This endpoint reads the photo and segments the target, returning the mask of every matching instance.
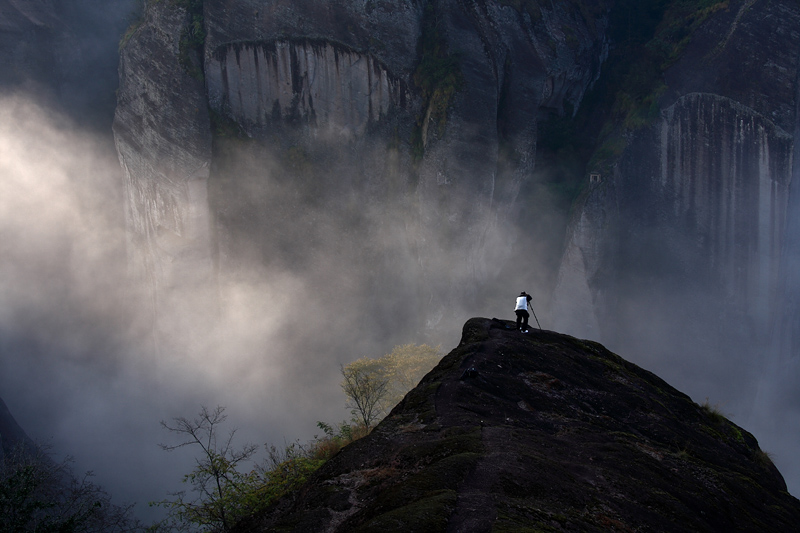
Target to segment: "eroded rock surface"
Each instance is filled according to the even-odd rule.
[[[498,531],[522,528],[556,531],[793,531],[800,518],[800,501],[788,494],[783,479],[752,435],[707,406],[703,407],[653,374],[613,354],[599,344],[547,331],[516,332],[509,322],[475,318],[465,323],[461,344],[443,359],[370,435],[346,447],[319,470],[299,491],[285,498],[262,516],[240,525],[238,531]]]

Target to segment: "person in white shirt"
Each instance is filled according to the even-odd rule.
[[[521,330],[527,331],[528,327],[528,321],[530,316],[528,310],[532,297],[522,290],[519,297],[516,298],[516,305],[515,309],[517,330],[523,329]]]

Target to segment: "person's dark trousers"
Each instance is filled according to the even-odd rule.
[[[525,310],[516,310],[515,312],[517,317],[516,322],[517,328],[519,331],[521,322],[525,329],[529,328],[528,327],[528,321],[530,314]]]

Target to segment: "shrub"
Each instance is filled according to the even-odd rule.
[[[161,445],[162,449],[169,451],[188,446],[201,450],[194,469],[183,477],[183,482],[191,487],[192,496],[183,491],[170,494],[168,498],[150,504],[166,508],[168,517],[154,526],[153,531],[204,531],[225,532],[235,529],[235,525],[243,519],[268,507],[285,495],[301,486],[321,466],[344,446],[368,433],[366,426],[343,423],[335,427],[322,422],[316,424],[325,432],[321,438],[317,436],[307,444],[295,442],[280,447],[273,445],[265,446],[267,454],[265,459],[248,470],[242,467],[254,457],[259,446],[247,444],[241,447],[233,447],[234,430],[222,439],[219,434],[219,427],[226,419],[224,407],[218,406],[213,411],[202,407],[198,417],[191,420],[182,417],[176,418],[170,423],[162,422],[162,426],[169,431],[180,436],[181,441],[174,445]]]

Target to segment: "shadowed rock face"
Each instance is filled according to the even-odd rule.
[[[707,323],[708,329],[746,330],[755,344],[766,342],[776,303],[793,161],[792,154],[796,124],[798,59],[800,55],[800,32],[795,31],[800,12],[794,3],[738,1],[717,12],[697,31],[679,60],[666,73],[660,116],[653,124],[630,133],[628,146],[611,175],[588,193],[571,230],[557,298],[566,306],[557,311],[560,328],[578,334],[611,340],[628,328],[623,310],[626,300],[637,300],[638,306],[656,305],[664,290],[658,287],[632,288],[638,277],[667,285],[666,292],[688,283],[709,289],[702,295],[724,314],[718,318],[731,324]],[[570,293],[589,283],[591,298],[569,300]]]
[[[554,322],[558,330],[595,339],[634,353],[646,353],[654,343],[665,348],[649,360],[670,361],[657,370],[666,376],[710,374],[718,371],[708,365],[708,353],[726,354],[726,386],[737,392],[707,391],[735,410],[765,420],[764,411],[796,410],[796,400],[770,406],[762,400],[773,392],[771,385],[759,385],[750,377],[765,373],[788,376],[775,390],[797,390],[797,350],[789,348],[796,333],[797,275],[797,193],[798,160],[797,147],[800,58],[800,10],[796,2],[739,0],[721,4],[694,33],[682,54],[666,72],[657,117],[649,124],[629,131],[618,162],[600,184],[590,186],[579,203],[570,228],[555,294]]]
[[[416,294],[409,307],[431,306],[413,328],[442,328],[450,307],[475,298],[468,288],[489,280],[506,258],[516,235],[508,226],[521,185],[531,177],[535,159],[537,122],[540,108],[576,107],[599,70],[604,54],[608,4],[601,0],[568,5],[554,4],[526,11],[507,2],[485,1],[466,3],[449,0],[389,2],[278,0],[229,0],[204,3],[201,17],[172,2],[149,2],[143,23],[122,51],[119,99],[114,129],[118,149],[125,171],[131,271],[151,285],[162,318],[178,315],[168,291],[184,291],[176,300],[189,300],[212,284],[245,277],[240,271],[243,262],[269,269],[277,264],[295,271],[317,268],[301,258],[316,254],[339,235],[359,234],[359,248],[338,271],[349,271],[362,264],[376,265],[361,283],[374,301],[375,287],[396,287],[398,298]],[[275,191],[294,187],[305,202],[274,201]],[[204,38],[200,49],[187,49],[185,36],[193,33],[201,25]],[[385,324],[401,312],[370,309],[364,313]],[[281,240],[291,240],[291,252],[283,255]],[[336,237],[322,234],[322,217]],[[421,73],[417,69],[425,60],[435,66]],[[452,74],[449,85],[441,83],[442,71]],[[322,286],[331,276],[310,284]],[[332,262],[328,255],[315,264]]]
[[[0,397],[0,466],[5,455],[21,451],[35,451],[35,445],[32,441],[18,424],[8,409],[4,401]]]
[[[326,43],[319,44],[279,41],[270,45],[262,44],[227,45],[217,52],[217,57],[206,66],[209,97],[213,107],[220,112],[227,112],[233,120],[256,135],[276,121],[292,120],[333,129],[333,134],[350,138],[364,135],[367,127],[389,113],[391,106],[402,106],[399,80],[390,79],[388,71],[371,56],[357,53]]]
[[[269,512],[241,526],[238,531],[497,531],[524,529],[554,531],[793,531],[800,522],[800,501],[788,494],[782,477],[752,435],[712,409],[697,404],[653,374],[613,354],[599,344],[539,329],[518,334],[509,322],[475,318],[465,324],[460,345],[445,357],[370,435],[348,446],[321,468],[305,486],[280,502]]]

